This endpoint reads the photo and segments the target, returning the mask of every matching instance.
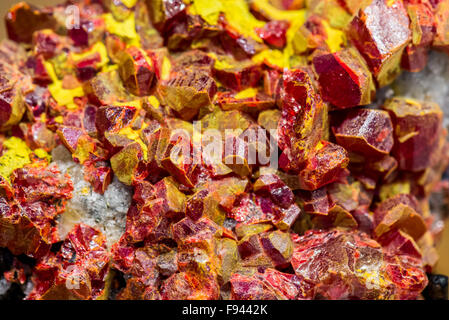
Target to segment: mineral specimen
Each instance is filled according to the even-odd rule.
[[[406,45],[410,42],[412,33],[410,29],[410,22],[406,10],[402,1],[373,0],[368,6],[361,8],[350,24],[349,36],[365,58],[377,81],[380,87],[391,83],[400,71],[399,65],[402,53]]]
[[[333,53],[329,53],[320,55],[316,55],[313,59],[313,64],[316,71],[319,76],[319,81],[323,98],[337,107],[342,108],[354,107],[361,105],[366,105],[372,102],[374,87],[372,76],[365,63],[356,50],[352,49],[346,49]]]
[[[447,66],[449,1],[373,0],[217,0],[212,2],[203,0],[85,0],[40,9],[22,2],[11,8],[5,17],[9,39],[0,43],[0,298],[16,296],[27,299],[155,299],[245,299],[402,299],[447,298],[447,280],[432,270],[438,259],[435,248],[442,224],[429,202],[435,190],[445,188],[449,154],[443,111],[447,111]],[[67,20],[67,12],[75,8],[80,16]],[[420,82],[424,74],[430,81]]]

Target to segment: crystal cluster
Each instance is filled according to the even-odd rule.
[[[400,76],[401,71],[425,71],[430,49],[449,53],[449,0],[372,0],[364,1],[334,0],[287,1],[269,0],[115,0],[72,0],[77,17],[69,16],[68,3],[40,9],[22,2],[12,7],[5,18],[9,39],[0,43],[0,260],[1,264],[0,297],[17,285],[25,287],[25,299],[421,299],[438,256],[435,247],[442,225],[430,210],[429,201],[449,163],[449,147],[443,122],[444,98],[408,95],[408,76]],[[379,97],[390,84],[397,93]],[[431,283],[429,291],[439,287]]]

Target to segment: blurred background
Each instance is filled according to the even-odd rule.
[[[442,240],[439,244],[438,249],[440,255],[440,259],[433,273],[439,273],[449,275],[449,218],[446,222],[446,227],[443,235]],[[0,16],[2,20],[10,7],[16,3],[21,2],[17,0],[0,0]],[[28,0],[27,2],[34,5],[43,6],[52,5],[63,2],[65,0]],[[4,23],[3,21],[0,25],[0,39],[5,39],[6,35]]]
[[[3,39],[6,35],[3,19],[8,9],[15,4],[21,2],[18,0],[0,0],[0,16],[2,20],[0,30],[0,39]],[[43,6],[52,5],[59,3],[64,2],[64,0],[29,0],[25,2],[39,6]]]

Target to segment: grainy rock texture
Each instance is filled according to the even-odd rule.
[[[391,86],[395,94],[417,99],[431,101],[438,103],[444,112],[445,116],[444,121],[445,128],[449,128],[449,58],[447,54],[434,51],[430,53],[428,63],[426,67],[423,71],[417,73],[407,72],[403,72],[401,75]]]
[[[59,146],[52,151],[53,161],[57,163],[61,171],[70,175],[72,179],[74,187],[73,198],[68,201],[65,212],[61,217],[59,223],[59,231],[61,238],[64,238],[74,225],[81,222],[98,229],[105,234],[109,246],[116,242],[120,237],[125,229],[126,221],[126,215],[131,201],[132,191],[130,187],[124,185],[115,178],[103,195],[93,191],[90,183],[84,180],[84,176],[83,167],[73,161],[71,155],[64,146]]]
[[[400,95],[421,100],[432,101],[438,103],[444,113],[444,118],[443,123],[445,128],[449,129],[449,56],[444,52],[431,51],[426,68],[420,72],[414,73],[404,71],[396,81],[390,86],[378,91],[377,96],[379,101],[394,95]],[[445,192],[437,191],[430,196],[430,204],[432,212],[441,218],[446,217],[448,208],[446,199],[447,195]],[[442,228],[443,220],[437,219],[435,223],[439,225],[434,228]]]

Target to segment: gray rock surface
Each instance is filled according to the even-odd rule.
[[[74,187],[73,198],[68,201],[65,212],[60,216],[59,225],[59,234],[63,239],[75,224],[82,222],[100,230],[107,238],[107,242],[109,247],[119,239],[125,229],[126,223],[126,214],[130,205],[132,196],[132,189],[120,182],[115,178],[103,195],[94,192],[89,182],[84,180],[84,172],[83,167],[73,161],[70,152],[62,145],[54,149],[52,153],[53,162],[57,164],[61,172],[70,174]]]
[[[430,101],[438,103],[445,115],[444,122],[445,127],[449,129],[449,56],[444,53],[434,51],[430,53],[428,63],[426,67],[423,71],[417,73],[403,72],[399,78],[395,81],[391,87],[395,94],[412,98],[419,100]]]

